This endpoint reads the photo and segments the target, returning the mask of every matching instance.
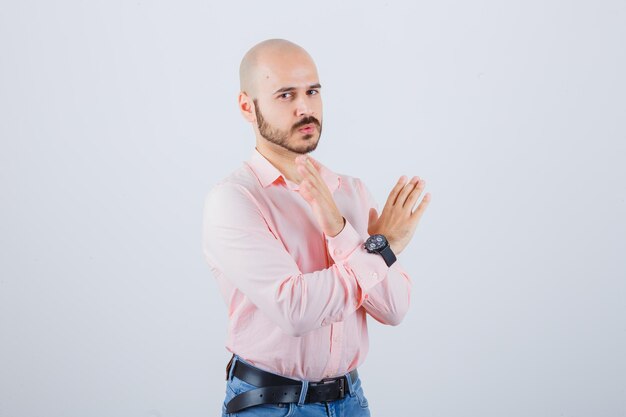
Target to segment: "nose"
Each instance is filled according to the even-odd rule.
[[[296,108],[295,106],[296,116],[298,117],[311,115],[313,112],[312,108],[308,102],[307,101],[308,97],[304,96],[304,97],[300,96],[296,101]]]

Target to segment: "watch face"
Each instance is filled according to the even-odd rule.
[[[370,252],[377,252],[383,249],[387,244],[387,240],[383,235],[377,234],[371,236],[366,240],[365,244],[365,248]]]

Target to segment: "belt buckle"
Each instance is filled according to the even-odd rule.
[[[339,399],[343,399],[345,397],[346,385],[346,379],[345,377],[341,377],[339,380],[340,385],[339,388],[340,396],[339,394]]]
[[[337,398],[327,401],[333,401],[342,399],[345,397],[346,385],[346,381],[345,377],[338,377],[340,378],[325,379],[311,385],[316,386],[320,386],[334,384],[338,383],[339,385],[339,395]]]

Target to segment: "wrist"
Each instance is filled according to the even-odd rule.
[[[336,224],[338,225],[330,231],[329,232],[331,233],[325,233],[328,237],[332,237],[331,238],[336,236],[343,231],[344,227],[345,227],[346,221],[344,217],[341,217],[341,221],[340,219]]]
[[[396,255],[400,253],[403,249],[403,248],[400,243],[396,241],[388,240],[389,245],[391,249]]]
[[[396,261],[396,257],[393,249],[390,243],[387,239],[383,234],[373,234],[366,240],[363,246],[366,251],[373,254],[381,255],[388,267],[390,267]]]

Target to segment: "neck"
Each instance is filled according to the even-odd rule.
[[[260,154],[264,156],[275,167],[281,172],[286,179],[295,183],[299,184],[301,180],[301,177],[296,168],[295,159],[299,154],[285,149],[266,140],[257,138],[256,144],[256,148]]]

